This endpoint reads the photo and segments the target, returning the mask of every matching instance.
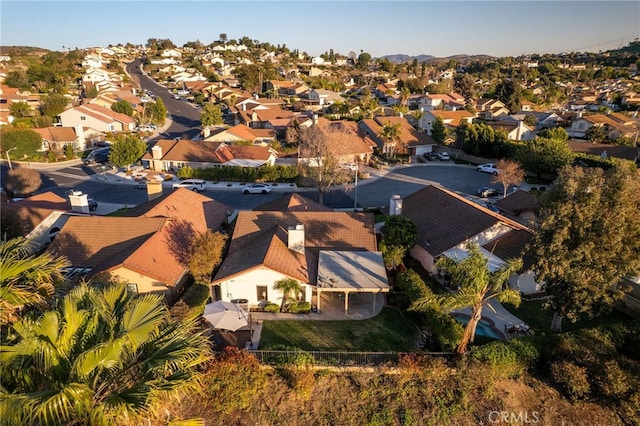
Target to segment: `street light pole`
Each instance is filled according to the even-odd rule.
[[[10,155],[8,154],[13,150],[18,148],[16,147],[15,147],[8,149],[6,152],[7,159],[8,163],[9,169],[12,170],[12,164],[10,159]]]
[[[358,186],[358,163],[356,160],[355,167],[355,185],[354,204],[354,212],[356,211],[357,207]]]

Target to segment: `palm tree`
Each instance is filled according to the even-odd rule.
[[[388,154],[395,155],[397,142],[400,138],[400,123],[393,124],[385,124],[381,130],[380,136],[385,142],[385,150],[387,154],[387,159],[390,155]]]
[[[489,272],[487,259],[481,252],[479,246],[475,243],[470,243],[466,246],[469,252],[469,256],[459,262],[444,256],[438,259],[435,265],[438,269],[443,269],[451,273],[451,283],[458,286],[459,290],[455,293],[442,296],[430,295],[415,302],[411,308],[415,310],[424,310],[435,306],[447,313],[454,309],[471,307],[471,314],[464,331],[463,337],[455,352],[459,354],[464,354],[469,342],[473,342],[477,325],[481,318],[484,305],[494,298],[501,302],[509,303],[518,306],[521,300],[520,293],[510,288],[507,282],[510,276],[522,267],[522,261],[518,259],[511,259],[494,272]]]
[[[276,282],[273,289],[280,290],[283,294],[281,307],[281,311],[283,311],[286,303],[289,299],[291,295],[293,295],[293,299],[297,300],[297,294],[301,291],[301,287],[298,281],[294,279],[290,278],[285,278]]]
[[[36,254],[36,245],[21,237],[5,241],[0,241],[0,325],[15,322],[18,318],[18,312],[25,307],[43,305],[54,292],[54,284],[61,279],[60,270],[68,264],[64,258],[54,256],[49,253]]]
[[[3,380],[0,390],[0,411],[8,424],[88,424],[105,425],[116,424],[126,419],[142,424],[141,415],[151,415],[160,398],[174,395],[178,392],[200,389],[200,367],[210,358],[207,340],[200,332],[195,332],[195,320],[178,322],[172,319],[161,296],[149,294],[138,296],[128,291],[122,283],[99,289],[82,282],[60,301],[55,310],[48,311],[37,318],[25,318],[13,324],[10,340],[0,348],[0,370]]]

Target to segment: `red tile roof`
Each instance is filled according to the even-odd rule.
[[[241,211],[237,219],[228,255],[215,277],[214,282],[219,282],[259,267],[265,267],[287,275],[304,282],[313,283],[316,279],[318,251],[323,250],[361,250],[376,251],[377,247],[373,226],[373,217],[371,213],[349,212],[307,212]],[[305,255],[290,250],[287,246],[287,229],[298,224],[304,225],[305,243]]]

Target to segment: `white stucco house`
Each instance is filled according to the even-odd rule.
[[[530,259],[523,257],[528,242],[532,236],[531,230],[524,225],[492,211],[439,186],[430,185],[402,199],[398,196],[392,196],[389,210],[391,214],[400,214],[415,223],[418,229],[417,243],[410,251],[410,255],[421,263],[426,270],[436,274],[434,266],[436,260],[441,256],[462,260],[467,254],[467,243],[476,242],[488,261],[489,270],[496,270],[510,258],[523,258],[524,265],[520,272],[511,276],[509,283],[512,287],[524,294],[532,294],[542,291],[542,284],[535,281],[534,275],[530,268]]]
[[[241,300],[252,309],[268,303],[281,303],[283,295],[275,286],[281,279],[294,279],[299,283],[301,290],[296,296],[298,300],[310,302],[321,314],[323,293],[338,293],[344,296],[344,311],[348,312],[349,296],[371,299],[372,311],[376,311],[376,295],[390,291],[381,253],[377,251],[373,217],[370,213],[358,212],[332,212],[321,206],[316,210],[315,204],[306,204],[305,210],[271,211],[241,211],[238,215],[228,254],[212,282],[212,296],[214,300],[235,301]]]

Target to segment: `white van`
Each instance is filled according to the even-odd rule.
[[[205,188],[206,181],[199,179],[187,179],[178,183],[174,183],[172,187],[174,191],[179,188],[184,188],[189,189],[196,192],[200,192],[205,191],[206,187]]]

